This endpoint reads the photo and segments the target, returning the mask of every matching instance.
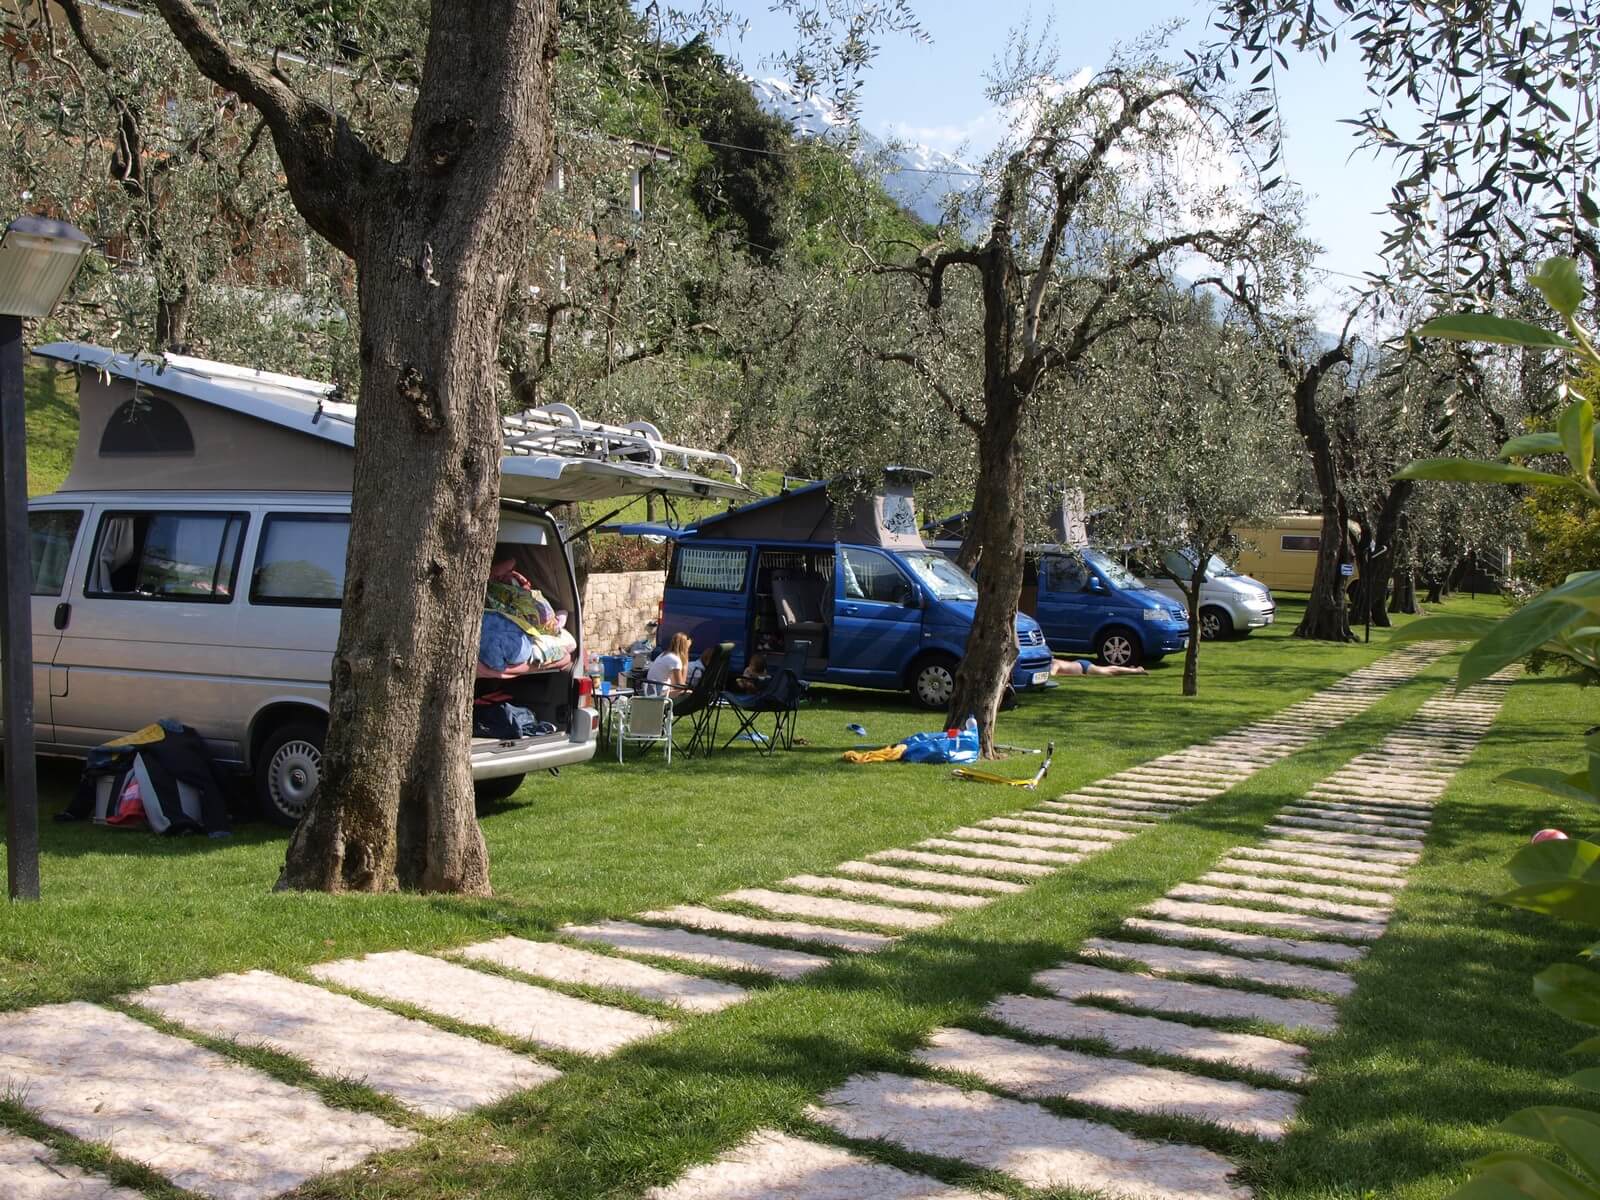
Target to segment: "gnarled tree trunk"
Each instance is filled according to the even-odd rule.
[[[362,368],[345,598],[334,664],[322,786],[290,843],[279,886],[333,891],[413,889],[482,895],[489,891],[487,851],[476,819],[470,765],[470,716],[478,624],[498,519],[500,434],[498,345],[501,321],[552,147],[552,72],[558,24],[556,0],[433,0],[426,60],[404,159],[383,159],[341,118],[248,57],[208,24],[192,0],[156,0],[162,15],[203,73],[258,108],[272,133],[294,202],[311,226],[352,258],[357,266]]]
[[[993,756],[993,723],[1018,653],[1015,619],[1022,584],[1025,548],[1024,534],[1022,440],[1020,434],[1022,398],[1003,386],[990,401],[989,415],[978,438],[979,468],[968,540],[982,549],[982,567],[977,576],[979,594],[974,621],[954,684],[947,720],[948,726],[962,725],[970,715],[978,720],[982,752],[987,757]]]
[[[1297,380],[1294,392],[1296,426],[1311,458],[1321,503],[1322,525],[1313,585],[1304,616],[1295,631],[1296,637],[1340,641],[1353,640],[1347,608],[1345,579],[1339,567],[1349,559],[1347,517],[1329,433],[1317,404],[1317,392],[1326,373],[1337,365],[1351,360],[1345,343],[1324,352]]]
[[[1198,657],[1201,638],[1200,623],[1200,595],[1205,579],[1205,567],[1211,555],[1210,550],[1196,558],[1199,567],[1192,572],[1189,580],[1183,583],[1188,618],[1189,634],[1185,654],[1182,693],[1185,697],[1198,695]]]
[[[1412,481],[1400,480],[1391,485],[1371,529],[1364,530],[1359,579],[1355,589],[1351,619],[1353,624],[1370,623],[1382,627],[1390,627],[1388,596],[1395,569],[1397,547],[1404,510],[1414,489]]]

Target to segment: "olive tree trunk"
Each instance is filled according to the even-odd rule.
[[[258,108],[270,128],[295,205],[313,228],[350,256],[357,266],[362,360],[345,599],[331,682],[331,709],[320,790],[290,842],[279,887],[336,891],[418,890],[487,895],[489,858],[475,816],[470,763],[470,716],[477,634],[498,519],[500,439],[498,346],[501,320],[551,153],[551,78],[558,24],[556,0],[432,0],[426,61],[405,156],[395,163],[374,152],[344,120],[245,54],[208,24],[192,0],[156,0],[162,15],[203,73]]]
[[[947,719],[948,726],[962,725],[970,715],[977,719],[982,753],[986,758],[994,755],[994,721],[1018,653],[1015,618],[1022,585],[1025,548],[1024,536],[1022,439],[1019,435],[1022,399],[1006,388],[996,395],[977,439],[979,467],[967,542],[981,548],[981,568],[977,575],[978,596],[972,629],[955,679]]]
[[[1198,695],[1198,660],[1201,637],[1200,622],[1201,592],[1205,577],[1204,566],[1210,560],[1210,550],[1196,559],[1199,565],[1184,584],[1184,589],[1188,618],[1189,636],[1185,653],[1182,692],[1185,697]]]
[[[1293,636],[1312,639],[1340,641],[1355,640],[1349,622],[1345,578],[1339,568],[1349,557],[1347,519],[1331,438],[1316,399],[1323,378],[1334,366],[1351,361],[1348,348],[1342,341],[1338,346],[1326,351],[1300,375],[1293,390],[1296,426],[1311,459],[1319,494],[1322,523],[1313,585],[1304,616]]]

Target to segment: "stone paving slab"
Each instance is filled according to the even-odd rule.
[[[595,1055],[607,1055],[634,1041],[660,1033],[670,1027],[663,1021],[619,1008],[592,1003],[545,988],[477,971],[463,965],[405,951],[391,951],[309,967],[309,973],[317,978],[373,996],[414,1006],[424,1011],[548,1047]]]
[[[1107,1109],[1184,1116],[1266,1139],[1279,1139],[1299,1100],[1293,1093],[1197,1076],[1180,1071],[956,1029],[941,1029],[932,1036],[929,1047],[916,1056],[930,1066],[973,1075],[992,1085],[1029,1099],[1063,1097]]]
[[[1131,814],[1152,813],[1165,815],[1182,810],[1181,806],[1148,801],[1117,798],[1105,798],[1092,801],[1075,800],[1042,801],[1039,807],[1070,813],[1086,808],[1096,811],[1109,811],[1126,812]]]
[[[1404,879],[1395,875],[1371,874],[1351,869],[1333,869],[1308,865],[1301,863],[1269,860],[1244,856],[1232,851],[1230,855],[1217,863],[1218,869],[1257,875],[1299,879],[1304,878],[1338,883],[1342,882],[1368,889],[1384,889],[1391,892],[1404,886]]]
[[[1038,877],[1053,874],[1056,868],[1035,863],[1021,862],[1006,862],[954,853],[940,853],[910,849],[893,849],[871,853],[865,856],[870,861],[905,862],[980,874]],[[967,848],[965,844],[961,844],[962,850]]]
[[[1343,918],[1355,923],[1370,923],[1382,925],[1388,919],[1388,910],[1371,906],[1341,903],[1327,900],[1298,897],[1287,893],[1252,890],[1244,888],[1214,887],[1202,884],[1180,884],[1168,891],[1168,898],[1206,903],[1217,902],[1228,904],[1239,902],[1255,902],[1295,911],[1322,914]]]
[[[1314,786],[1306,794],[1334,797],[1364,804],[1427,811],[1433,808],[1446,783],[1444,779],[1420,779],[1410,782],[1398,779],[1393,776],[1372,774],[1367,776],[1331,777]]]
[[[795,950],[777,948],[672,929],[666,929],[618,920],[589,925],[569,925],[558,930],[561,934],[579,940],[605,944],[622,951],[682,960],[725,969],[753,971],[783,979],[796,979],[829,965],[832,959]]]
[[[690,905],[680,905],[670,909],[648,911],[637,914],[639,919],[717,932],[763,936],[820,944],[857,952],[874,952],[885,948],[895,941],[894,937],[882,933],[842,929],[805,922],[757,918]]]
[[[1315,883],[1275,876],[1268,872],[1258,875],[1253,872],[1243,874],[1224,871],[1212,871],[1198,879],[1199,884],[1227,888],[1236,888],[1273,893],[1282,892],[1315,897],[1323,897],[1386,909],[1392,907],[1394,900],[1390,893],[1370,890],[1337,884]]]
[[[1081,798],[1133,799],[1172,806],[1185,806],[1204,801],[1219,793],[1210,791],[1203,795],[1191,795],[1166,785],[1158,784],[1147,784],[1112,779],[1080,787],[1075,794]]]
[[[1336,971],[1267,959],[1240,957],[1215,951],[1154,943],[1135,943],[1090,937],[1080,946],[1079,952],[1091,957],[1107,957],[1135,963],[1158,974],[1199,974],[1245,980],[1271,986],[1312,989],[1342,997],[1354,992],[1354,981],[1350,976]]]
[[[747,990],[728,983],[670,971],[610,955],[599,954],[554,942],[535,941],[509,936],[463,948],[455,954],[473,961],[488,962],[526,974],[565,983],[608,987],[628,991],[643,998],[669,1004],[691,1012],[715,1012],[748,998]]]
[[[1383,829],[1417,829],[1426,831],[1435,822],[1425,816],[1408,816],[1398,813],[1376,813],[1347,805],[1331,805],[1313,800],[1303,800],[1295,805],[1286,805],[1282,812],[1291,816],[1310,816],[1327,821],[1339,821],[1356,826],[1377,826]]]
[[[891,1141],[911,1151],[971,1163],[1012,1176],[1030,1188],[1064,1188],[1142,1200],[1248,1200],[1248,1191],[1229,1182],[1234,1165],[1220,1155],[1196,1148],[1137,1139],[1103,1124],[1056,1115],[1037,1105],[929,1081],[888,1074],[854,1076],[807,1111],[808,1116],[850,1138]]]
[[[63,1161],[46,1145],[0,1128],[0,1181],[4,1184],[6,1200],[145,1200],[141,1194],[115,1185],[109,1181]]]
[[[1410,820],[1428,821],[1435,806],[1431,803],[1419,801],[1398,801],[1390,799],[1379,800],[1324,792],[1319,789],[1311,789],[1300,804],[1331,811],[1359,813]]]
[[[1413,865],[1420,859],[1420,854],[1414,851],[1385,849],[1380,847],[1350,844],[1342,841],[1331,840],[1332,835],[1321,835],[1305,830],[1279,830],[1280,834],[1289,835],[1268,838],[1259,843],[1259,849],[1291,853],[1301,856],[1313,855],[1325,858],[1335,858],[1348,864],[1366,864],[1374,867],[1391,866],[1403,868]],[[1366,866],[1357,866],[1352,869],[1366,869]]]
[[[1000,997],[985,1009],[993,1019],[1029,1034],[1067,1040],[1099,1040],[1120,1051],[1141,1050],[1250,1069],[1292,1081],[1302,1081],[1308,1076],[1306,1047],[1254,1034],[1221,1031],[1151,1016],[1132,1015],[1061,1000],[1016,995]]]
[[[1158,917],[1202,924],[1229,924],[1272,929],[1313,936],[1366,941],[1375,940],[1381,933],[1383,927],[1375,923],[1325,919],[1297,913],[1246,908],[1220,904],[1193,903],[1178,900],[1160,899],[1149,904],[1141,911]]]
[[[784,886],[812,892],[832,892],[884,901],[893,904],[917,904],[946,909],[970,909],[982,907],[992,902],[992,897],[969,895],[907,887],[835,876],[798,875],[779,881]]]
[[[1120,831],[1062,823],[1051,823],[1045,820],[1031,820],[1014,817],[994,817],[977,822],[981,829],[998,830],[1049,837],[1067,837],[1090,841],[1110,843],[1126,839],[1130,834]]]
[[[1133,973],[1084,964],[1071,964],[1038,972],[1032,981],[1068,1001],[1093,996],[1152,1011],[1222,1018],[1254,1019],[1293,1028],[1300,1027],[1322,1031],[1332,1030],[1337,1022],[1333,1006],[1317,1001],[1283,998],[1254,992]]]
[[[981,1200],[980,1194],[947,1186],[926,1176],[912,1174],[836,1147],[795,1137],[773,1130],[762,1130],[714,1162],[690,1169],[671,1186],[652,1189],[645,1193],[646,1200]]]
[[[781,915],[867,923],[894,929],[928,929],[943,923],[946,917],[942,914],[867,902],[813,895],[778,892],[761,888],[745,888],[720,895],[719,900],[747,904]]]
[[[148,1166],[177,1186],[219,1200],[265,1200],[325,1172],[346,1169],[372,1154],[409,1145],[416,1135],[368,1115],[330,1108],[311,1092],[288,1085],[185,1040],[162,1033],[122,1013],[74,1001],[0,1015],[0,1088],[23,1096],[26,1107],[46,1123],[85,1141],[105,1143],[116,1155]]]
[[[149,988],[127,999],[193,1031],[250,1046],[263,1045],[302,1060],[321,1076],[357,1080],[424,1115],[436,1118],[450,1117],[559,1077],[558,1070],[507,1050],[367,1005],[347,996],[260,970]]]
[[[905,867],[896,867],[866,861],[848,861],[835,866],[834,871],[877,879],[900,881],[906,883],[954,889],[970,893],[1013,894],[1026,891],[1028,885],[1012,881]]]
[[[994,843],[987,841],[969,841],[946,838],[930,838],[916,844],[929,850],[951,852],[971,857],[988,858],[1039,865],[1067,866],[1082,860],[1086,855]]]
[[[1039,836],[978,827],[960,827],[946,834],[947,838],[967,842],[997,843],[1004,846],[1029,848],[1045,850],[1061,850],[1073,853],[1096,853],[1110,847],[1110,842],[1098,839],[1069,838],[1058,836]]]
[[[1318,847],[1325,853],[1341,846],[1352,857],[1362,857],[1362,851],[1371,851],[1366,856],[1378,861],[1402,861],[1413,863],[1421,857],[1418,852],[1396,848],[1413,843],[1399,839],[1375,837],[1369,834],[1356,834],[1284,824],[1266,826],[1265,832],[1275,839],[1286,839]],[[1276,845],[1276,841],[1269,839],[1265,844]],[[1406,856],[1402,858],[1390,857],[1395,854]]]
[[[1414,828],[1385,824],[1368,824],[1357,820],[1331,816],[1308,816],[1287,809],[1275,818],[1277,825],[1340,832],[1357,832],[1362,836],[1386,839],[1397,842],[1421,842],[1427,837],[1427,828]]]
[[[1126,832],[1132,835],[1149,828],[1155,823],[1145,814],[1139,814],[1136,820],[1132,814],[1085,805],[1073,807],[1071,811],[1046,811],[1028,810],[1020,815],[1030,822],[1049,823],[1055,828],[1073,830],[1079,829]]]

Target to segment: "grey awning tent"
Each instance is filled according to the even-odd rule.
[[[839,542],[904,550],[926,549],[917,527],[912,490],[914,484],[931,477],[929,472],[914,468],[893,467],[885,469],[881,485],[874,492],[856,492],[841,504],[835,498],[840,481],[814,483],[698,521],[692,529],[678,531],[675,536],[681,542],[698,538],[824,544]]]

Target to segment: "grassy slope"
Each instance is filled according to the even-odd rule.
[[[72,374],[41,367],[30,367],[25,371],[26,427],[28,459],[28,495],[35,496],[56,491],[70,470],[78,433],[78,407],[75,383]]]

